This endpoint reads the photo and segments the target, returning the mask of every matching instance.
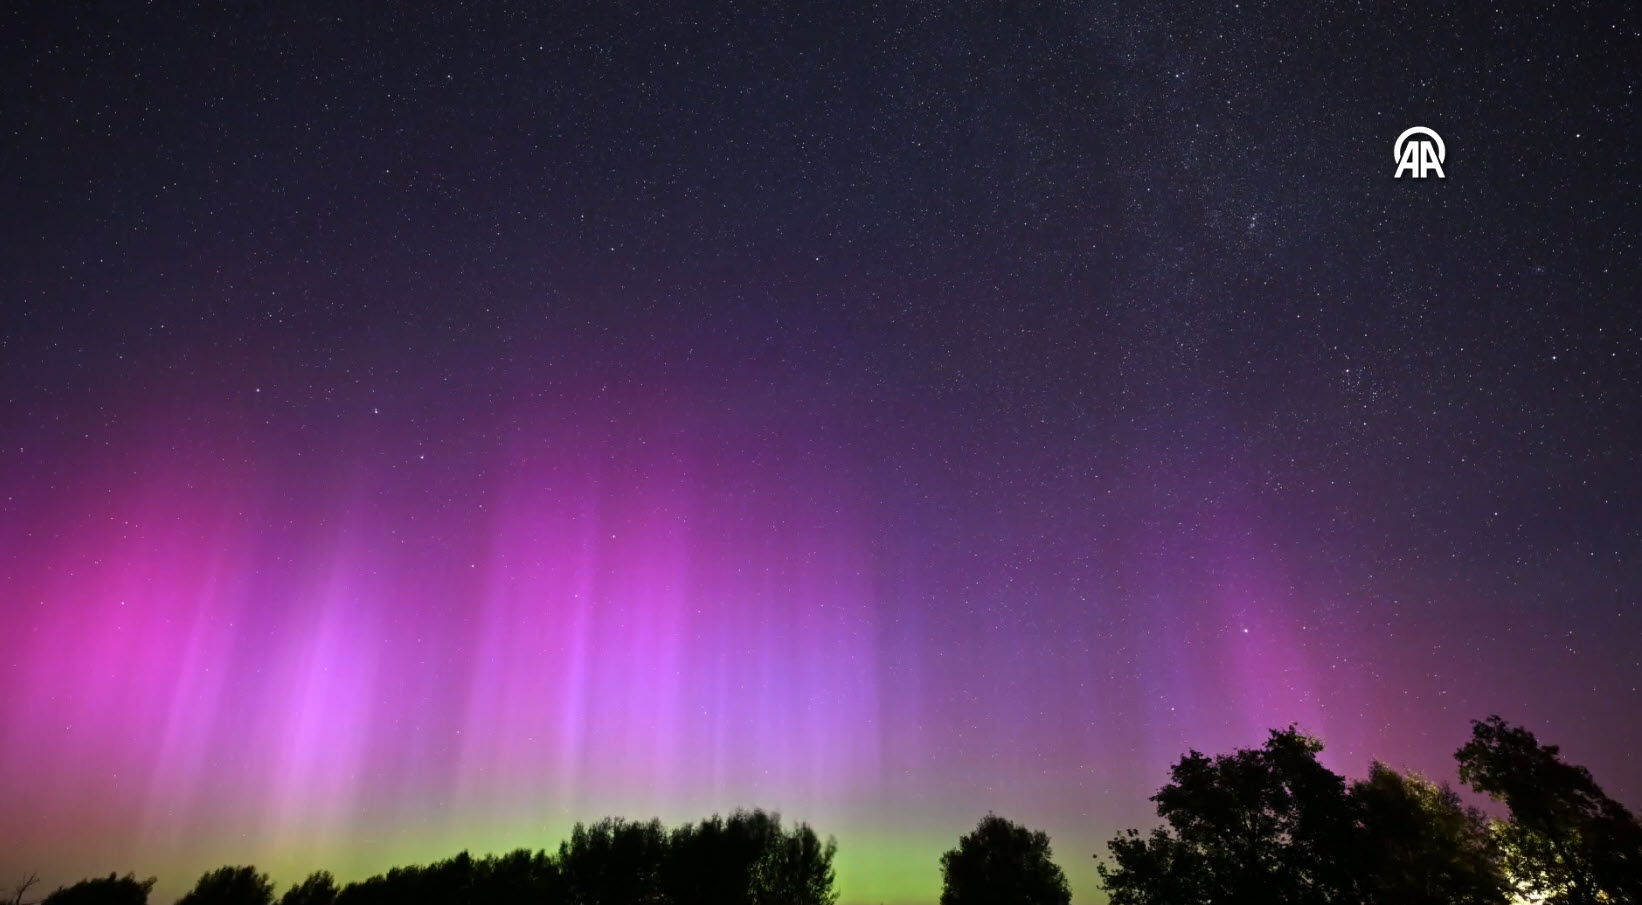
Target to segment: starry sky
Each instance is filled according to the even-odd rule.
[[[0,871],[57,883],[112,870],[159,875],[162,902],[211,866],[252,861],[284,884],[323,866],[345,879],[457,852],[552,846],[575,820],[616,814],[678,821],[757,804],[837,835],[844,904],[931,902],[939,891],[938,855],[989,809],[1048,831],[1080,901],[1100,902],[1092,856],[1117,829],[1152,823],[1148,797],[1184,750],[1229,751],[1293,721],[1326,739],[1333,768],[1360,776],[1372,757],[1448,779],[1469,719],[1497,712],[1562,745],[1620,800],[1642,806],[1642,274],[1638,115],[1642,18],[1619,5],[1190,2],[1167,4],[392,4],[12,4],[0,13],[0,844]],[[1395,178],[1394,138],[1416,124],[1443,135],[1446,179]]]

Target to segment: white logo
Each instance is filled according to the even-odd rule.
[[[1397,138],[1394,148],[1394,158],[1399,162],[1394,178],[1401,178],[1406,170],[1415,178],[1423,178],[1434,171],[1436,178],[1445,178],[1442,166],[1446,156],[1445,146],[1440,136],[1429,127],[1415,126],[1406,130]]]

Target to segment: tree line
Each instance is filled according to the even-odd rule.
[[[251,866],[227,866],[205,873],[176,905],[412,905],[593,905],[597,903],[630,903],[634,905],[835,905],[834,840],[822,840],[806,823],[783,829],[779,815],[753,809],[667,829],[657,819],[645,822],[608,818],[589,825],[577,824],[554,853],[521,849],[506,854],[475,857],[466,852],[432,864],[393,868],[384,874],[342,885],[327,871],[315,872],[277,898],[270,877]],[[38,905],[146,905],[156,879],[111,875],[60,888],[43,899]],[[26,905],[26,882],[2,905]]]
[[[1317,761],[1323,744],[1293,727],[1272,731],[1263,746],[1211,757],[1192,750],[1170,769],[1170,781],[1151,799],[1163,823],[1150,831],[1129,830],[1110,841],[1096,868],[1113,905],[1642,905],[1642,822],[1598,786],[1587,769],[1564,761],[1558,748],[1495,716],[1472,724],[1472,737],[1456,754],[1460,781],[1504,806],[1510,816],[1496,820],[1465,804],[1452,788],[1375,762],[1364,779],[1346,780]],[[754,809],[667,830],[659,823],[611,819],[576,827],[555,853],[525,850],[477,858],[465,853],[434,864],[401,868],[342,886],[327,872],[316,872],[277,899],[286,905],[834,905],[833,839],[821,840],[805,823],[783,830],[778,816]],[[1046,835],[990,813],[941,858],[942,905],[1068,905],[1072,894]],[[205,874],[177,905],[274,905],[274,885],[252,867],[225,867]],[[127,875],[81,881],[47,895],[40,905],[146,905],[154,882]],[[25,883],[3,905],[24,905]]]

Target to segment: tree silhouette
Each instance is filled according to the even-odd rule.
[[[280,899],[280,905],[335,905],[339,890],[334,878],[328,871],[318,871],[311,874],[301,882],[288,889]]]
[[[556,865],[545,852],[520,849],[505,855],[474,858],[466,852],[433,864],[400,867],[342,888],[335,898],[336,905],[486,905],[550,905],[564,901],[564,891]]]
[[[1049,837],[989,813],[971,833],[960,838],[958,847],[941,855],[943,888],[940,905],[1069,905],[1070,889],[1063,872],[1053,861]]]
[[[752,905],[752,874],[764,852],[780,834],[778,818],[761,811],[737,811],[727,821],[716,815],[697,824],[686,824],[674,830],[670,837],[663,879],[665,893],[672,905]]]
[[[38,883],[38,875],[31,873],[26,877],[18,882],[4,900],[0,900],[0,905],[28,905],[23,901],[29,889]]]
[[[1271,732],[1263,746],[1211,757],[1192,750],[1170,769],[1170,782],[1151,798],[1164,824],[1145,835],[1132,829],[1109,842],[1110,860],[1097,866],[1112,905],[1501,905],[1512,895],[1549,905],[1642,905],[1642,822],[1599,788],[1586,768],[1562,762],[1559,749],[1496,717],[1473,723],[1472,739],[1456,753],[1462,781],[1508,805],[1512,820],[1491,822],[1446,787],[1374,762],[1366,779],[1350,783],[1318,763],[1322,744],[1291,727]],[[475,859],[465,851],[443,861],[402,867],[340,888],[330,873],[318,871],[286,891],[279,905],[836,905],[833,864],[837,846],[802,823],[784,831],[778,815],[754,809],[667,830],[657,821],[604,820],[576,827],[554,854],[524,849]],[[942,905],[1070,905],[1069,884],[1053,860],[1048,836],[989,813],[942,858]],[[251,866],[229,866],[205,873],[177,905],[273,905],[273,884]],[[156,881],[112,874],[57,889],[42,905],[145,905]],[[37,880],[31,875],[0,900],[0,905],[20,905]]]
[[[70,886],[59,888],[44,899],[41,905],[145,905],[156,881],[155,877],[139,882],[132,873],[121,877],[111,872],[106,878],[93,878],[80,881]]]
[[[612,819],[576,826],[554,855],[521,849],[498,857],[473,858],[464,852],[451,859],[424,866],[400,867],[340,889],[333,905],[644,905],[834,905],[832,860],[837,846],[830,839],[823,843],[806,824],[783,832],[778,816],[757,810],[685,825],[669,833],[656,821],[640,822]]]
[[[1510,725],[1497,715],[1474,723],[1472,739],[1456,752],[1461,780],[1509,807],[1512,820],[1497,829],[1507,872],[1523,894],[1557,905],[1595,905],[1599,903],[1642,904],[1642,825],[1625,807],[1607,796],[1584,767],[1563,762],[1556,745],[1540,745],[1531,731]]]
[[[429,903],[449,903],[453,905],[464,905],[473,901],[472,892],[475,863],[471,855],[465,850],[453,857],[422,867],[415,867],[405,870],[398,883],[408,893],[402,901]]]
[[[836,842],[830,838],[823,843],[808,825],[800,824],[789,833],[777,835],[765,849],[752,871],[751,898],[754,905],[833,905],[836,901],[832,863],[836,850]]]
[[[662,877],[664,894],[671,905],[763,905],[768,902],[797,905],[830,905],[834,900],[832,860],[837,847],[830,838],[824,844],[808,826],[801,823],[788,832],[782,829],[779,815],[756,810],[735,812],[728,820],[717,817],[680,827],[671,833]]]
[[[179,900],[177,905],[273,905],[273,886],[266,874],[258,873],[252,866],[227,866],[205,873],[192,889]]]
[[[475,858],[466,852],[432,864],[395,867],[383,874],[339,887],[331,873],[319,870],[285,891],[279,905],[836,905],[833,863],[837,843],[822,839],[805,823],[784,831],[778,815],[754,809],[684,825],[669,833],[658,821],[640,822],[606,818],[589,826],[578,824],[554,855],[523,848],[503,855]],[[274,888],[268,877],[249,866],[228,866],[205,873],[177,905],[272,905]],[[110,875],[61,888],[45,900],[53,905],[145,905],[155,881]],[[32,875],[0,904],[25,905],[24,896],[37,881]]]
[[[1171,782],[1153,797],[1158,815],[1169,824],[1144,837],[1132,829],[1108,843],[1115,868],[1103,863],[1097,868],[1114,905],[1162,905],[1166,903],[1216,903],[1220,905],[1296,905],[1363,901],[1356,812],[1343,778],[1323,767],[1315,758],[1323,745],[1291,728],[1272,732],[1264,746],[1210,758],[1193,750],[1171,769]]]
[[[519,849],[502,856],[482,859],[476,862],[471,886],[474,902],[489,905],[544,905],[562,901],[564,895],[557,867],[544,851],[532,852],[526,849]]]
[[[633,905],[649,905],[666,901],[661,884],[661,875],[668,837],[658,820],[643,823],[607,818],[591,826],[575,825],[570,839],[561,843],[557,860],[566,884],[567,901],[575,905],[607,905],[611,903],[629,903]]]
[[[1508,886],[1487,820],[1477,809],[1465,807],[1451,788],[1432,784],[1416,774],[1403,774],[1375,761],[1371,766],[1369,778],[1352,784],[1351,794],[1358,806],[1364,832],[1360,843],[1365,869],[1365,884],[1371,901],[1409,905],[1490,905],[1505,902]]]

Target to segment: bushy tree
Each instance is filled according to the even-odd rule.
[[[753,905],[752,874],[767,850],[776,844],[781,835],[778,816],[756,810],[735,812],[726,820],[717,815],[695,824],[686,824],[674,830],[670,836],[664,876],[665,891],[672,905]]]
[[[335,905],[339,890],[333,876],[328,871],[319,871],[311,874],[302,881],[288,889],[280,899],[280,905]]]
[[[674,905],[829,905],[836,900],[832,862],[837,847],[831,839],[822,842],[810,827],[801,823],[789,831],[783,830],[779,815],[754,810],[738,811],[725,820],[716,815],[699,823],[682,825],[671,833],[663,872],[663,887],[667,900]]]
[[[1478,810],[1464,806],[1455,792],[1446,785],[1435,785],[1416,774],[1400,773],[1375,761],[1368,778],[1352,784],[1351,794],[1358,807],[1363,830],[1359,844],[1368,901],[1406,905],[1499,905],[1507,899],[1508,886],[1487,820]]]
[[[941,905],[1069,905],[1070,888],[1063,872],[1053,861],[1049,837],[1041,831],[1033,831],[993,814],[987,814],[972,832],[960,838],[958,847],[943,854],[940,860],[943,878]]]
[[[1292,727],[1272,733],[1263,747],[1210,758],[1193,750],[1171,769],[1171,782],[1152,798],[1166,824],[1145,837],[1132,830],[1108,843],[1113,865],[1101,864],[1098,869],[1114,905],[1245,905],[1323,905],[1363,901],[1357,815],[1343,778],[1323,767],[1315,758],[1323,745]]]
[[[570,839],[561,843],[556,861],[566,884],[567,900],[574,905],[607,905],[618,902],[633,905],[649,905],[665,901],[661,878],[668,837],[659,821],[639,822],[607,818],[589,826],[575,824]]]
[[[41,905],[145,905],[157,879],[151,878],[139,882],[132,873],[121,877],[111,872],[107,877],[87,879],[66,887],[61,887],[44,899]]]
[[[342,888],[333,905],[679,905],[834,905],[832,862],[836,847],[832,840],[821,841],[806,824],[784,832],[778,816],[754,809],[682,826],[668,833],[658,821],[638,822],[612,818],[576,827],[554,855],[522,849],[500,856],[473,859],[467,853],[425,866],[400,867]]]
[[[519,849],[502,856],[485,858],[475,862],[471,887],[474,902],[489,905],[548,905],[562,901],[563,891],[557,867],[544,851],[532,852],[526,849]]]
[[[227,866],[205,873],[192,889],[179,900],[177,905],[273,905],[273,885],[266,874],[259,873],[252,866]]]
[[[1556,905],[1642,905],[1642,824],[1623,806],[1606,795],[1584,767],[1563,762],[1557,745],[1540,745],[1533,733],[1494,716],[1473,723],[1472,739],[1456,752],[1461,781],[1507,805],[1512,819],[1496,829],[1507,872],[1523,894]]]
[[[829,838],[823,843],[808,825],[800,824],[791,831],[774,837],[762,853],[752,872],[750,897],[754,905],[833,905],[836,901],[832,863],[836,850],[836,842]]]
[[[344,887],[335,899],[336,905],[500,905],[550,905],[564,901],[564,890],[556,863],[544,852],[521,849],[504,855],[474,858],[465,851],[452,858],[430,864],[395,868],[386,873]]]

